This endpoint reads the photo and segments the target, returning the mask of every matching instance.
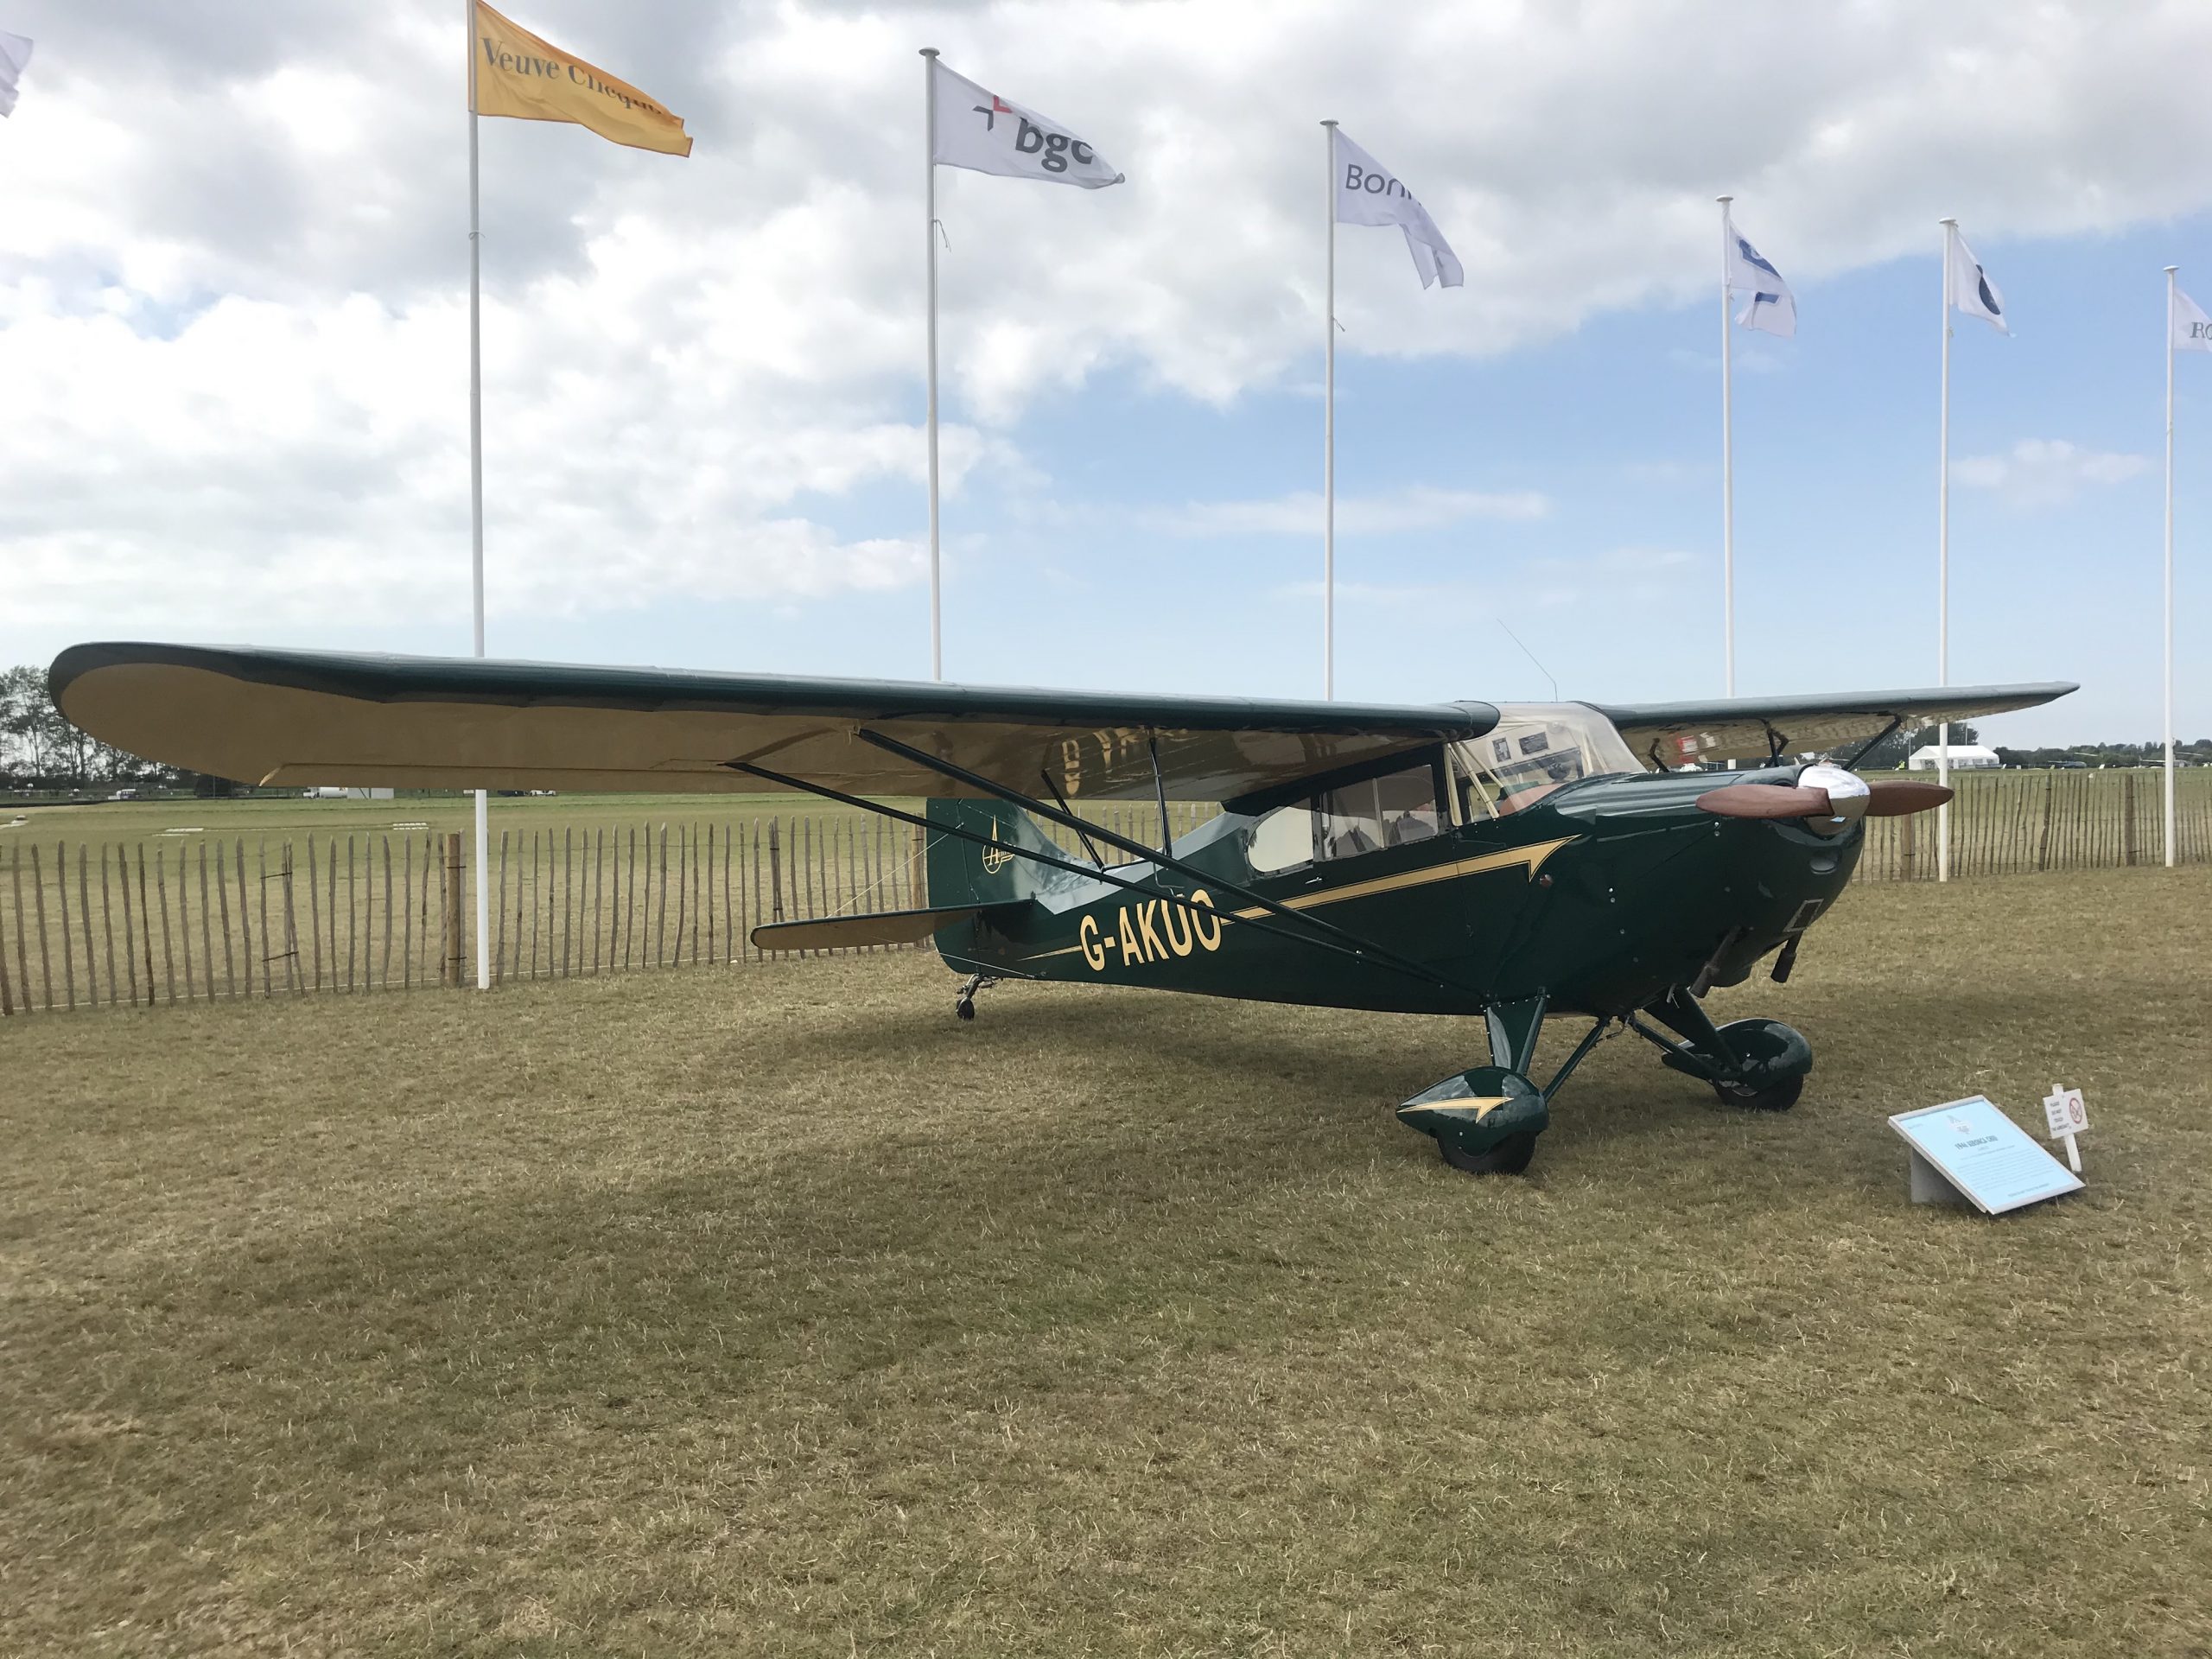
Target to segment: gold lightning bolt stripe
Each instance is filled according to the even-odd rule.
[[[1578,838],[1570,836],[1506,849],[1338,887],[1290,897],[1280,901],[1286,909],[1300,911],[1517,866],[1525,867],[1529,880],[1552,855]],[[1259,918],[1270,913],[1261,906],[1251,906],[1224,914],[1228,920]],[[1072,945],[1033,955],[1021,960],[1036,961],[1075,953],[1081,946]]]
[[[1516,1097],[1506,1096],[1471,1096],[1421,1103],[1409,1103],[1397,1109],[1400,1116],[1413,1112],[1460,1112],[1472,1107],[1476,1121],[1479,1122],[1491,1112]]]
[[[1577,838],[1571,836],[1507,849],[1287,899],[1280,901],[1286,909],[1303,910],[1459,878],[1493,870],[1524,866],[1530,879],[1552,855]],[[1260,906],[1252,906],[1229,913],[1236,919],[1254,919],[1269,913]]]

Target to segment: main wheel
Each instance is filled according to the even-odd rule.
[[[1801,1073],[1764,1088],[1755,1088],[1725,1083],[1716,1083],[1713,1085],[1719,1098],[1725,1103],[1752,1110],[1776,1112],[1789,1109],[1799,1101],[1805,1079]]]
[[[957,1017],[963,1021],[972,1021],[976,1017],[976,1007],[971,998],[957,999],[955,1010]]]
[[[1537,1141],[1535,1132],[1510,1135],[1483,1153],[1466,1153],[1457,1148],[1443,1135],[1436,1139],[1442,1160],[1456,1170],[1472,1174],[1519,1174],[1525,1172],[1532,1160]]]

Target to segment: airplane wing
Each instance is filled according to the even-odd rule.
[[[1625,705],[1592,704],[1611,721],[1637,756],[1662,769],[1699,762],[1763,760],[1770,753],[1827,750],[1873,739],[1896,721],[1904,730],[1965,721],[2049,702],[2077,689],[2071,682],[1952,687],[1857,694]]]
[[[1154,745],[1167,795],[1185,801],[1233,798],[1313,773],[1490,731],[1499,714],[1482,702],[1400,705],[1166,696],[539,664],[127,643],[73,645],[51,667],[50,689],[64,715],[98,739],[149,760],[248,784],[759,792],[772,786],[729,766],[742,761],[861,796],[975,796],[978,791],[859,739],[873,731],[1023,792],[1090,798],[1152,798]]]

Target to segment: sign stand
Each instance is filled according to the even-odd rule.
[[[2085,1185],[1985,1096],[1977,1096],[1891,1116],[1888,1122],[1908,1144],[1910,1194],[1913,1203],[1965,1204],[1992,1217],[2082,1189]]]
[[[2086,1105],[2081,1090],[2054,1084],[2052,1094],[2044,1099],[2049,1131],[2052,1138],[2063,1142],[2072,1172],[2078,1175],[2083,1169],[2075,1136],[2088,1128]]]
[[[1968,1195],[1952,1183],[1934,1163],[1923,1156],[1908,1141],[1908,1149],[1910,1200],[1916,1204],[1939,1204],[1958,1208],[1974,1208]]]

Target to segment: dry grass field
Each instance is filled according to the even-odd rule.
[[[1814,934],[1788,988],[1753,982],[1714,1001],[1801,1023],[1819,1056],[1802,1106],[1776,1118],[1726,1110],[1630,1039],[1606,1044],[1573,1083],[1526,1179],[1458,1177],[1389,1116],[1395,1101],[1480,1056],[1465,1026],[1090,990],[1001,987],[963,1027],[933,961],[902,956],[536,984],[499,992],[103,1012],[0,1026],[0,1652],[34,1654],[2212,1654],[2212,872],[2142,870],[1927,887],[1859,887]],[[2088,1090],[2088,1193],[1999,1222],[1910,1205],[1887,1112],[1984,1090],[2029,1124],[2058,1079]]]

